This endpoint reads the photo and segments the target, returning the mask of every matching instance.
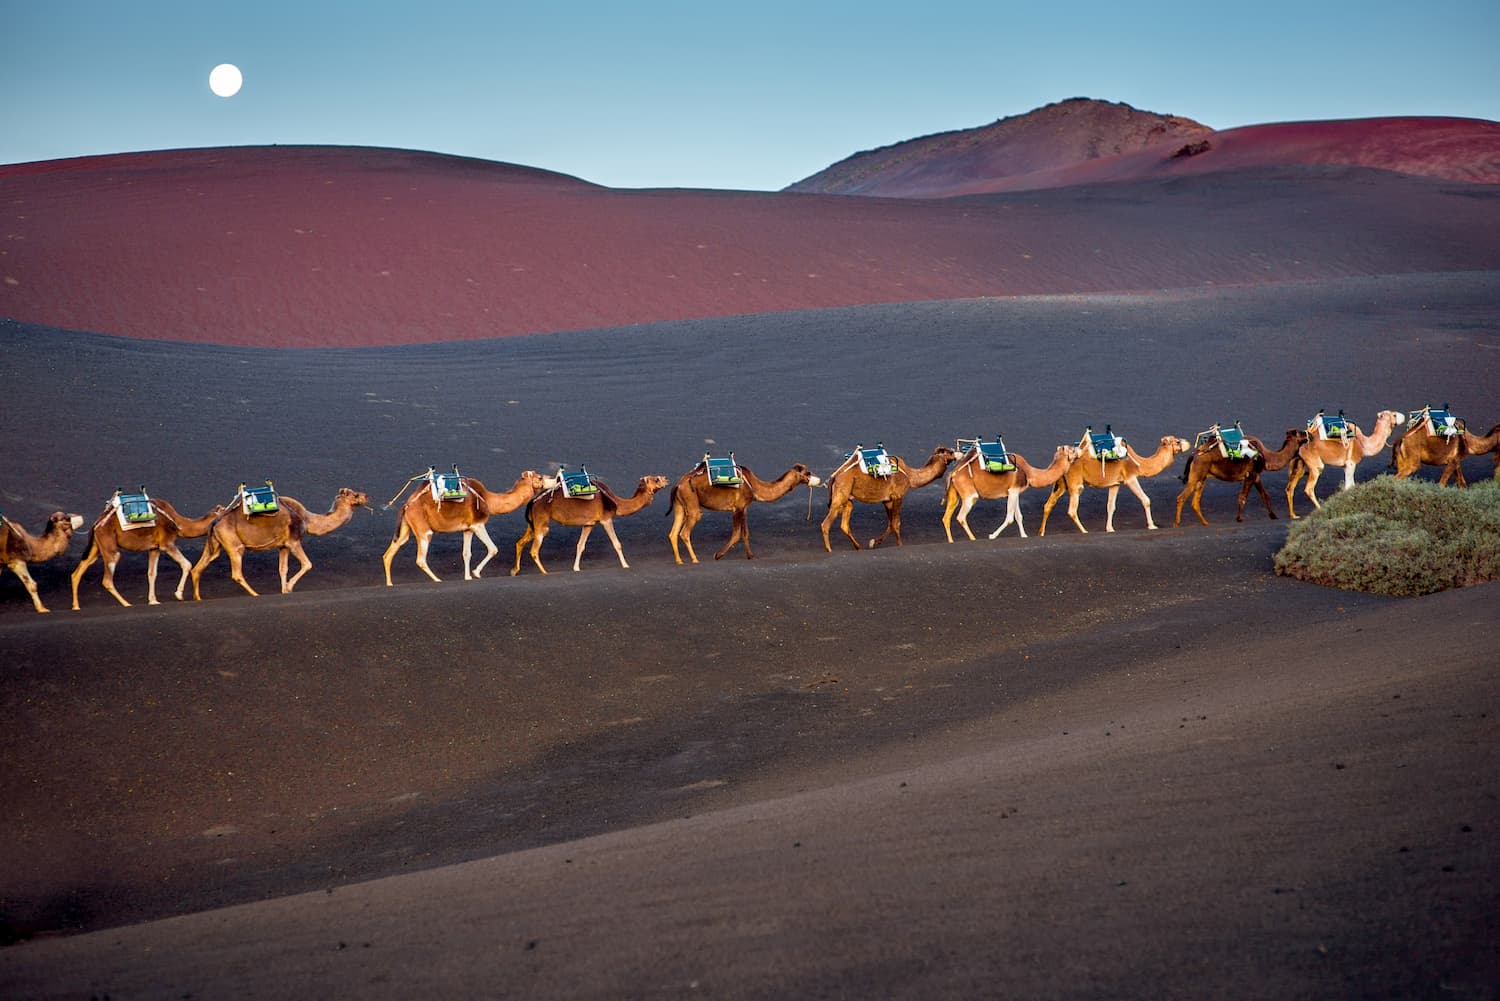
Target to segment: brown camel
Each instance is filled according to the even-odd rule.
[[[1269,496],[1260,479],[1261,473],[1279,471],[1290,464],[1307,437],[1306,431],[1295,428],[1288,430],[1281,448],[1274,451],[1267,449],[1263,442],[1255,436],[1243,435],[1243,441],[1250,443],[1254,456],[1226,456],[1221,449],[1217,433],[1200,435],[1202,441],[1189,456],[1181,479],[1186,485],[1177,497],[1174,527],[1180,526],[1184,503],[1190,499],[1193,511],[1204,525],[1209,524],[1201,510],[1201,497],[1208,478],[1242,483],[1237,504],[1236,522],[1244,521],[1244,511],[1251,488],[1257,490],[1271,519],[1276,519]]]
[[[74,532],[83,526],[83,518],[78,515],[55,511],[49,518],[46,527],[40,536],[32,536],[12,520],[0,514],[0,574],[6,566],[19,577],[31,598],[37,612],[44,613],[49,611],[39,598],[37,585],[27,570],[27,564],[44,562],[64,554]]]
[[[466,489],[463,499],[439,501],[434,495],[430,480],[424,477],[402,505],[399,524],[383,558],[387,586],[392,586],[392,562],[400,548],[413,536],[417,541],[416,565],[435,582],[440,580],[428,565],[427,558],[433,534],[463,532],[464,581],[480,577],[485,566],[499,551],[489,534],[486,525],[488,518],[517,510],[550,485],[548,480],[535,471],[526,469],[510,490],[499,493],[490,491],[481,481],[469,476],[461,477]],[[486,556],[470,571],[472,539],[477,536],[486,548]]]
[[[1286,493],[1290,518],[1297,519],[1292,501],[1297,484],[1305,474],[1307,480],[1304,491],[1316,509],[1322,507],[1315,494],[1316,482],[1325,466],[1342,467],[1344,472],[1343,490],[1354,486],[1355,469],[1360,459],[1377,454],[1384,449],[1393,429],[1405,422],[1405,415],[1397,411],[1383,410],[1378,413],[1373,434],[1366,436],[1354,422],[1347,422],[1349,433],[1345,438],[1325,437],[1318,431],[1318,418],[1308,424],[1309,438],[1299,447],[1297,459],[1290,464]]]
[[[114,586],[114,573],[122,553],[147,553],[148,604],[157,605],[156,585],[159,556],[164,552],[180,566],[181,574],[175,593],[176,600],[183,600],[192,565],[177,546],[177,539],[196,539],[207,535],[214,523],[227,509],[218,504],[202,518],[191,518],[181,515],[167,500],[153,496],[148,501],[155,514],[154,523],[122,529],[117,505],[113,500],[92,526],[86,553],[72,574],[72,610],[80,610],[79,595],[80,583],[90,566],[98,559],[103,563],[103,588],[123,606],[131,606]]]
[[[246,551],[262,552],[274,549],[278,551],[281,594],[291,593],[297,583],[313,566],[303,547],[303,539],[308,535],[319,536],[328,534],[347,523],[357,507],[368,507],[369,497],[364,493],[345,487],[338,491],[330,511],[326,515],[312,512],[294,498],[284,495],[278,497],[278,509],[275,513],[248,515],[241,503],[235,503],[213,525],[203,552],[192,571],[194,600],[201,600],[200,584],[203,573],[222,551],[227,553],[231,564],[231,577],[253,596],[259,596],[244,577],[243,556]],[[297,556],[301,568],[288,580],[288,554]]]
[[[632,515],[649,505],[655,493],[667,486],[669,481],[663,476],[650,475],[641,478],[634,494],[627,498],[619,498],[602,482],[593,480],[598,492],[586,497],[567,496],[564,487],[560,485],[537,495],[526,507],[527,528],[516,546],[516,558],[512,576],[520,572],[523,551],[529,542],[531,558],[543,574],[547,573],[539,557],[540,547],[552,523],[582,528],[575,552],[574,572],[581,570],[581,557],[594,524],[600,525],[609,537],[623,568],[630,568],[612,524],[614,518]]]
[[[1019,504],[1020,495],[1028,488],[1052,486],[1081,454],[1075,446],[1067,445],[1057,447],[1050,465],[1042,468],[1032,467],[1019,452],[1005,452],[1013,469],[995,473],[984,467],[978,441],[965,451],[961,458],[948,474],[945,493],[945,508],[942,517],[943,526],[949,542],[954,542],[951,527],[955,513],[960,526],[971,541],[976,540],[967,519],[977,500],[1007,499],[1006,519],[988,538],[995,539],[1014,521],[1022,538],[1026,537]]]
[[[1391,454],[1388,471],[1393,471],[1396,479],[1405,479],[1416,473],[1422,465],[1441,466],[1439,485],[1446,485],[1451,478],[1460,487],[1467,486],[1462,470],[1462,462],[1467,452],[1466,441],[1470,436],[1462,420],[1453,420],[1451,424],[1442,419],[1449,417],[1446,406],[1436,414],[1439,421],[1451,428],[1450,433],[1443,433],[1442,428],[1435,426],[1433,408],[1425,407],[1410,414],[1405,432],[1398,435],[1393,434],[1390,442]]]
[[[677,564],[682,565],[678,539],[686,546],[692,563],[699,563],[691,542],[691,533],[705,510],[732,512],[733,528],[729,541],[713,558],[722,559],[739,541],[743,540],[746,559],[753,559],[746,511],[753,502],[770,502],[781,499],[802,483],[816,488],[822,481],[804,465],[797,463],[772,482],[761,480],[747,466],[735,464],[739,482],[732,485],[716,485],[711,481],[708,456],[679,480],[673,489],[670,513],[673,519],[668,538]]]
[[[1483,436],[1476,436],[1466,430],[1464,434],[1465,452],[1469,455],[1481,455],[1493,452],[1495,467],[1494,478],[1500,479],[1500,423],[1493,427]]]
[[[1184,439],[1173,436],[1163,436],[1157,449],[1151,456],[1141,456],[1127,443],[1123,447],[1126,454],[1122,458],[1100,459],[1085,455],[1071,465],[1062,478],[1058,480],[1044,505],[1040,534],[1044,536],[1050,512],[1065,492],[1069,495],[1068,515],[1082,533],[1087,533],[1076,513],[1083,489],[1088,486],[1108,489],[1106,531],[1114,533],[1113,520],[1119,487],[1124,484],[1142,503],[1149,531],[1157,529],[1151,514],[1151,503],[1138,480],[1155,476],[1168,467],[1175,456],[1189,451],[1192,446]],[[1079,447],[1084,448],[1089,438],[1087,433]]]
[[[857,448],[826,482],[830,496],[828,511],[820,526],[826,551],[831,552],[830,529],[836,519],[842,532],[858,551],[862,547],[849,528],[855,501],[884,505],[887,521],[886,530],[868,543],[870,548],[878,547],[888,536],[894,536],[897,546],[902,545],[900,530],[900,514],[905,495],[909,490],[924,487],[939,478],[959,456],[951,447],[938,446],[923,466],[914,469],[898,456],[888,456],[891,472],[887,475],[870,475],[860,457],[863,449]]]

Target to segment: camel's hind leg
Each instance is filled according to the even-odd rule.
[[[44,614],[49,612],[39,597],[38,588],[34,580],[29,573],[24,560],[17,559],[6,564],[19,577],[32,600],[36,611]]]
[[[300,540],[293,539],[288,542],[287,547],[281,550],[282,575],[285,581],[288,550],[297,557],[301,568],[284,586],[283,593],[291,593],[298,581],[310,571],[313,565],[311,560],[306,553]]]
[[[71,575],[72,603],[71,610],[80,610],[79,591],[81,580],[90,566],[99,558],[100,552],[96,541],[91,533],[89,545],[85,554]]]
[[[413,533],[403,513],[400,521],[391,542],[383,554],[382,558],[387,586],[393,586],[391,569],[394,558]],[[418,559],[418,566],[425,570],[420,553]],[[426,570],[429,576],[433,576],[430,570]]]
[[[160,553],[159,549],[153,549],[148,552],[147,561],[148,605],[160,605],[156,595],[156,582]]]
[[[1250,481],[1260,496],[1271,520],[1275,520],[1276,516],[1273,509],[1270,497],[1262,482],[1260,474],[1256,472],[1250,477]],[[1242,494],[1240,503],[1241,515],[1246,502],[1246,497]]]
[[[886,529],[881,535],[870,540],[869,548],[873,549],[878,547],[889,537],[894,536],[897,545],[902,546],[900,534],[900,522],[901,498],[887,499],[883,504],[887,520]]]

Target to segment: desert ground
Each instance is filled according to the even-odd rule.
[[[1101,495],[1085,494],[1082,535],[1057,510],[1041,536],[1042,490],[1023,496],[1027,537],[944,541],[941,482],[908,496],[901,547],[824,552],[817,528],[828,494],[804,489],[749,511],[757,559],[709,557],[728,535],[728,516],[708,514],[693,536],[702,564],[677,567],[666,542],[668,495],[618,525],[628,571],[596,531],[578,574],[570,571],[575,529],[556,529],[542,551],[550,573],[509,575],[521,514],[491,521],[501,552],[480,580],[464,582],[456,537],[433,543],[434,585],[402,550],[390,589],[379,565],[395,512],[364,513],[307,546],[316,566],[291,595],[276,595],[274,556],[248,557],[253,599],[213,563],[199,603],[171,599],[178,571],[163,560],[160,607],[145,606],[144,557],[125,557],[116,581],[135,607],[119,608],[91,569],[73,613],[67,579],[85,544],[32,571],[53,614],[35,615],[13,575],[0,580],[3,720],[0,995],[17,998],[576,997],[1500,997],[1500,681],[1494,673],[1495,584],[1402,602],[1275,578],[1270,563],[1287,530],[1283,474],[1267,474],[1276,521],[1254,499],[1236,524],[1232,485],[1209,485],[1208,525],[1171,525],[1181,460],[1146,485],[1158,531],[1124,491],[1109,535]],[[114,487],[140,484],[192,515],[265,478],[319,511],[346,485],[384,503],[412,473],[454,464],[497,489],[529,469],[584,466],[623,493],[647,473],[677,479],[706,451],[734,453],[764,478],[800,461],[825,476],[855,444],[878,441],[915,464],[957,436],[996,435],[1038,465],[1088,427],[1109,424],[1140,448],[1234,419],[1270,443],[1323,408],[1369,424],[1377,411],[1444,403],[1483,428],[1500,421],[1500,255],[1493,188],[1320,169],[1236,174],[1225,204],[1279,207],[1189,232],[1181,196],[1212,200],[1196,180],[1035,196],[1042,225],[1012,230],[1072,263],[1099,243],[1132,272],[1112,289],[1072,288],[594,325],[519,336],[393,339],[389,324],[299,349],[265,342],[89,333],[32,317],[4,320],[4,513],[34,531],[54,509],[95,516]],[[1023,212],[1029,193],[976,201],[990,212]],[[876,507],[854,515],[861,539],[884,525]],[[1003,517],[993,501],[970,518],[985,533]],[[893,200],[865,199],[875,212],[918,211]],[[1493,475],[1490,457],[1474,457],[1470,479]]]

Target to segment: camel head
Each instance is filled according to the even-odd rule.
[[[1161,448],[1165,449],[1172,455],[1177,455],[1186,453],[1192,450],[1192,444],[1185,439],[1178,437],[1169,435],[1161,437]]]
[[[653,494],[667,487],[669,482],[665,477],[657,475],[649,475],[641,478],[639,482],[639,488],[646,493]]]
[[[1384,423],[1391,428],[1398,427],[1406,423],[1407,415],[1399,411],[1389,410],[1382,410],[1377,415],[1377,426]]]
[[[528,469],[521,474],[520,480],[523,484],[531,489],[534,494],[539,493],[556,485],[556,479],[552,477],[547,477],[534,470]]]
[[[816,487],[822,485],[822,480],[816,475],[811,472],[809,468],[802,464],[798,463],[792,467],[799,483],[805,483],[811,487]]]
[[[933,450],[932,459],[941,459],[946,466],[958,460],[959,454],[954,448],[944,445],[939,445]]]
[[[1058,458],[1064,458],[1070,465],[1078,460],[1083,454],[1082,450],[1077,446],[1072,444],[1065,444],[1058,447],[1054,455],[1054,461]]]
[[[350,507],[364,507],[373,514],[374,510],[370,505],[369,495],[361,491],[357,491],[347,487],[341,487],[336,495],[335,506],[345,504]]]
[[[74,532],[82,528],[85,520],[81,515],[65,513],[60,511],[49,516],[47,532],[59,532],[68,537]]]

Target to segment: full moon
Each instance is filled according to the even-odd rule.
[[[236,94],[241,88],[243,80],[241,72],[237,66],[227,63],[214,66],[209,76],[209,85],[213,93],[221,97],[227,98]]]

